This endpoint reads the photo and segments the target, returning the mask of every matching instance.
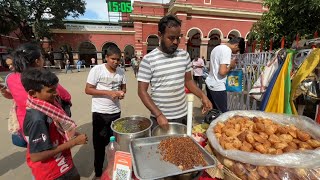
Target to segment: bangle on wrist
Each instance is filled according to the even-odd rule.
[[[157,118],[161,116],[162,114],[163,116],[162,111],[159,115],[155,116]]]

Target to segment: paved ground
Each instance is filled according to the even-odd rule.
[[[86,71],[77,73],[77,72],[65,74],[59,71],[55,71],[60,79],[60,83],[71,93],[73,106],[72,107],[72,116],[78,125],[79,131],[87,134],[89,138],[89,142],[87,145],[74,147],[72,150],[75,164],[79,171],[83,180],[88,179],[92,179],[93,175],[93,147],[91,139],[92,139],[91,112],[91,97],[85,94],[84,91],[85,84],[89,69]],[[1,145],[0,152],[0,180],[23,180],[27,179],[31,180],[31,173],[25,162],[26,149],[17,147],[11,144],[11,137],[7,130],[7,120],[9,109],[12,102],[0,96],[0,121],[3,123],[0,127],[0,141]],[[125,99],[121,101],[122,113],[122,117],[133,115],[141,115],[147,117],[151,116],[149,112],[142,103],[137,94],[137,82],[131,68],[127,68],[126,74],[127,80],[127,93]],[[197,120],[202,119],[202,115],[200,115],[200,101],[195,97],[194,110],[194,115]],[[7,73],[0,73],[0,77],[4,77]]]

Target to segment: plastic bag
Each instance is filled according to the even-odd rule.
[[[235,69],[237,70],[233,70],[228,73],[226,84],[226,91],[231,92],[242,92],[243,90],[243,73],[242,69]]]
[[[292,116],[283,114],[267,113],[259,111],[230,111],[221,115],[214,121],[210,125],[207,134],[209,141],[214,148],[222,155],[234,160],[255,165],[283,166],[293,168],[315,168],[320,167],[320,149],[311,151],[307,150],[296,153],[287,153],[280,155],[272,155],[249,153],[237,150],[224,150],[220,145],[212,130],[215,125],[219,122],[223,122],[236,115],[246,116],[251,117],[261,117],[268,118],[276,122],[284,125],[288,125],[292,124],[301,130],[308,132],[312,137],[316,139],[320,139],[320,126],[308,117],[300,116]],[[309,160],[312,159],[312,161]]]
[[[263,71],[258,78],[254,84],[252,88],[249,92],[250,96],[259,101],[261,101],[266,90],[271,80],[279,67],[277,52],[275,56],[271,59],[268,62]]]
[[[290,178],[292,175],[297,176],[297,174],[300,174],[299,178],[303,177],[303,179],[316,179],[320,178],[320,149],[312,150],[308,150],[290,153],[286,153],[279,155],[260,154],[256,153],[246,152],[238,150],[226,150],[222,148],[220,144],[213,131],[213,129],[218,122],[223,122],[236,115],[251,117],[259,117],[268,118],[280,124],[284,125],[288,125],[293,124],[299,129],[307,132],[315,139],[320,139],[320,126],[315,123],[314,121],[309,118],[302,116],[293,116],[281,114],[267,113],[259,111],[230,111],[221,115],[214,121],[210,125],[207,131],[207,136],[211,144],[214,148],[216,152],[222,156],[232,160],[235,165],[237,169],[233,167],[232,171],[236,173],[238,176],[244,173],[243,166],[246,165],[251,165],[257,167],[266,167],[277,168],[278,175],[283,179]],[[256,175],[255,173],[250,176]]]

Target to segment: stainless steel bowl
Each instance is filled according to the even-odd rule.
[[[186,134],[187,132],[187,126],[183,124],[174,122],[169,122],[168,125],[169,123],[169,128],[166,130],[160,127],[159,125],[155,127],[152,131],[152,136],[158,136],[167,135],[182,134]]]
[[[153,123],[150,119],[140,116],[129,116],[131,117],[126,117],[120,118],[112,122],[111,127],[112,130],[117,142],[120,146],[120,150],[123,151],[129,152],[129,145],[132,139],[146,137],[150,137],[151,135],[151,128]],[[125,133],[119,132],[114,128],[115,124],[119,121],[130,121],[129,125],[134,125],[142,121],[146,123],[148,123],[148,127],[146,129],[132,133]]]

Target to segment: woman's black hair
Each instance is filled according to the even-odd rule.
[[[22,72],[21,79],[22,84],[26,91],[33,90],[37,92],[40,92],[43,88],[45,86],[49,87],[55,85],[57,85],[59,81],[58,77],[55,74],[48,70],[41,68],[29,68]]]
[[[37,44],[33,43],[25,43],[18,47],[13,53],[13,66],[16,72],[22,73],[26,68],[33,67],[37,59],[39,59],[41,56],[41,50],[39,46]]]

